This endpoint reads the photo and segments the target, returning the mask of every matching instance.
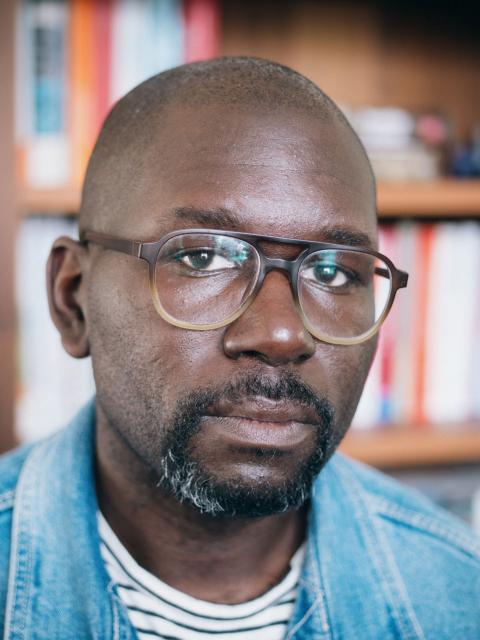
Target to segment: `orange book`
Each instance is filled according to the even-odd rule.
[[[411,420],[414,424],[421,425],[427,424],[424,412],[425,368],[426,338],[426,321],[429,293],[429,274],[432,243],[435,231],[435,224],[425,224],[420,227],[417,239],[416,256],[416,269],[413,280],[415,288],[413,306],[414,319],[412,339],[414,346],[412,352],[414,360],[411,364],[412,386],[412,411]]]
[[[70,82],[69,127],[72,144],[72,172],[74,185],[79,187],[83,180],[89,155],[93,145],[98,119],[95,108],[95,54],[96,50],[94,22],[95,4],[89,0],[71,0],[70,40]]]

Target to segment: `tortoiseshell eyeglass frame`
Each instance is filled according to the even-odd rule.
[[[319,340],[330,344],[343,345],[354,345],[368,340],[376,334],[389,313],[398,290],[407,286],[408,274],[396,268],[388,257],[376,251],[364,247],[295,239],[240,232],[201,228],[175,230],[154,242],[130,240],[85,229],[81,234],[79,241],[83,244],[93,243],[107,249],[124,253],[147,262],[149,267],[149,285],[155,309],[166,322],[178,327],[191,330],[202,331],[220,328],[232,323],[241,316],[252,302],[262,285],[265,277],[271,270],[280,270],[286,273],[290,282],[296,307],[308,331]],[[252,246],[258,255],[259,265],[255,282],[249,294],[236,311],[226,318],[216,323],[204,324],[194,324],[178,320],[170,315],[163,307],[159,298],[156,283],[156,262],[162,247],[167,241],[179,235],[210,234],[240,239]],[[379,275],[390,278],[390,288],[388,300],[382,313],[370,329],[359,336],[334,338],[323,334],[313,327],[300,305],[298,293],[298,274],[302,263],[307,256],[319,250],[339,250],[363,253],[376,257],[386,265],[387,269],[376,267],[375,272]],[[260,246],[263,242],[284,244],[303,248],[296,258],[289,260],[267,257]]]

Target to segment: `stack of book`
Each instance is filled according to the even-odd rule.
[[[102,123],[111,106],[138,83],[159,72],[182,63],[214,57],[218,52],[219,28],[219,0],[23,0],[18,6],[16,45],[16,106],[17,112],[18,170],[20,181],[29,187],[42,188],[80,187],[88,158]]]
[[[377,179],[384,180],[429,180],[437,178],[444,172],[446,145],[449,133],[447,121],[437,113],[414,114],[400,107],[365,107],[354,109],[344,108],[345,113],[365,146]]]
[[[393,422],[423,426],[433,423],[448,429],[463,422],[480,419],[480,223],[476,221],[420,223],[406,222],[382,226],[380,236],[380,248],[401,268],[410,273],[408,287],[399,291],[392,310],[380,333],[378,349],[354,423],[357,428],[364,428]]]

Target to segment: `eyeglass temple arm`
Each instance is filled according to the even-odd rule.
[[[398,278],[398,288],[403,288],[407,286],[408,280],[408,273],[400,270],[395,270]],[[386,278],[390,278],[390,272],[386,269],[376,267],[375,272],[376,274]]]
[[[136,257],[140,257],[141,247],[142,249],[142,243],[137,241],[127,240],[104,234],[92,231],[84,231],[80,236],[80,241],[84,243],[89,242],[99,245],[105,248],[125,253]]]

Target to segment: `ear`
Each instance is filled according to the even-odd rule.
[[[86,296],[85,283],[86,269],[88,265],[87,257],[87,250],[82,244],[68,237],[60,237],[53,244],[47,264],[47,286],[50,314],[55,325],[60,332],[63,346],[68,354],[76,358],[82,358],[88,356],[90,352],[86,318]]]

